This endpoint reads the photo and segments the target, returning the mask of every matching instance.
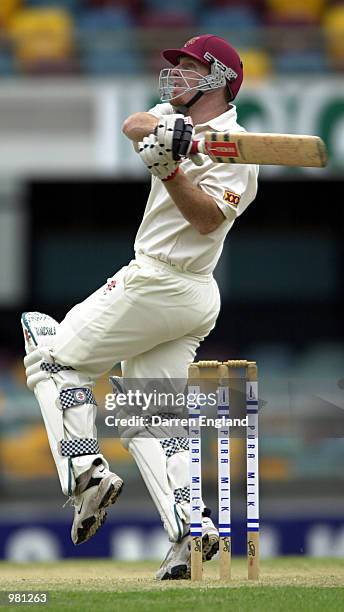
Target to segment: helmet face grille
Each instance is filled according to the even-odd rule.
[[[159,77],[159,88],[160,98],[162,102],[168,102],[187,92],[194,91],[203,91],[206,86],[209,90],[209,86],[204,81],[205,77],[194,70],[171,68],[173,69],[161,69]]]
[[[227,70],[233,73],[231,80],[236,79],[235,72],[225,66],[220,62],[213,57],[209,75],[202,75],[196,71],[192,70],[171,68],[173,69],[161,69],[159,77],[159,91],[161,102],[169,102],[183,94],[193,91],[200,91],[204,93],[209,93],[216,89],[228,86],[228,81]]]

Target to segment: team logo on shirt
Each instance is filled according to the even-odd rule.
[[[236,208],[238,207],[240,200],[241,196],[237,194],[234,192],[227,190],[225,190],[223,198],[225,202]]]

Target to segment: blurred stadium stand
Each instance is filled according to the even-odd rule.
[[[73,45],[72,22],[69,13],[59,8],[28,8],[15,13],[8,28],[8,33],[13,46],[13,51],[18,69],[26,73],[54,72],[61,72],[66,73],[70,71],[73,56],[72,49]]]
[[[156,59],[162,47],[184,41],[192,35],[211,31],[227,38],[249,59],[247,77],[255,77],[253,67],[256,60],[258,74],[262,74],[262,62],[265,74],[294,74],[343,71],[344,65],[344,3],[330,0],[309,0],[305,2],[282,0],[220,0],[213,2],[202,0],[178,0],[167,6],[157,0],[136,0],[132,2],[116,0],[0,0],[0,76],[36,72],[41,74],[74,73],[95,75],[140,74],[158,65]]]

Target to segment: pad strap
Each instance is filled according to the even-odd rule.
[[[40,369],[47,372],[52,373],[57,373],[61,371],[72,370],[73,368],[66,366],[59,365],[58,363],[51,363],[44,361],[42,361],[40,365]]]
[[[190,503],[190,487],[188,486],[184,486],[186,487],[174,489],[174,494],[176,504],[184,502]]]
[[[59,443],[59,451],[61,456],[70,458],[83,456],[88,455],[92,455],[99,454],[100,450],[99,449],[98,440],[91,438],[78,439],[70,440],[61,440]]]
[[[65,389],[61,391],[59,397],[60,405],[63,410],[76,406],[84,404],[92,404],[96,405],[96,401],[92,391],[86,387],[81,387],[77,388],[71,388]]]
[[[179,452],[185,451],[189,451],[189,438],[167,438],[165,439],[159,439],[160,443],[165,453],[168,458]]]

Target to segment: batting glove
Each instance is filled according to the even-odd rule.
[[[157,136],[151,134],[144,138],[142,142],[139,142],[139,154],[142,160],[152,174],[164,181],[169,180],[175,176],[178,171],[179,161],[175,161],[172,157],[172,150],[163,143],[159,143]]]
[[[171,115],[164,115],[160,117],[154,132],[157,137],[159,143],[171,157],[175,161],[180,161],[182,157],[187,157],[191,149],[194,135],[194,129],[191,117],[184,117],[184,115],[178,114]],[[198,165],[202,165],[203,161],[200,155],[192,155],[192,161]]]

